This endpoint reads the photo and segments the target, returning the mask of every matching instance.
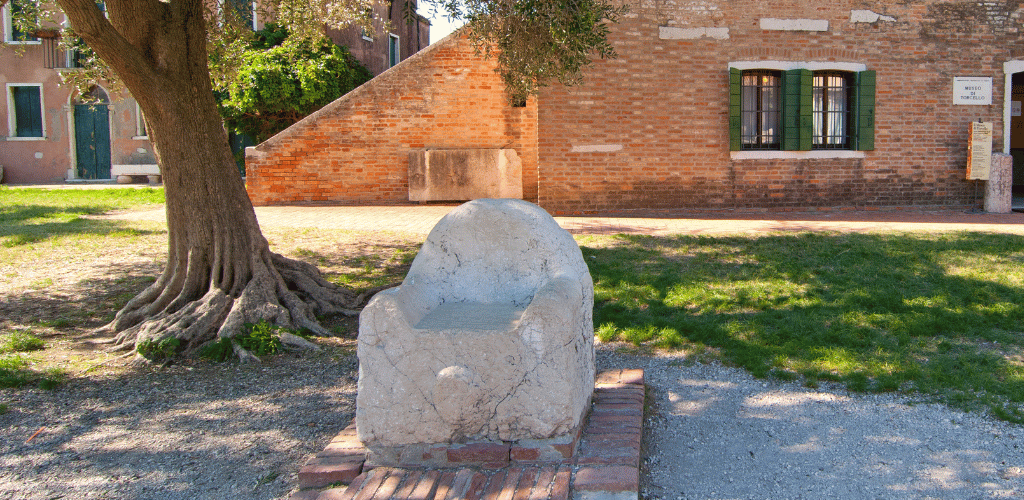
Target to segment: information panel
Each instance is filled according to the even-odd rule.
[[[968,154],[967,179],[974,180],[988,180],[992,158],[992,149],[993,123],[989,122],[972,122],[969,137]]]

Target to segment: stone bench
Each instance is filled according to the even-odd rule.
[[[116,164],[111,166],[111,176],[116,179],[118,184],[129,184],[134,182],[136,177],[146,177],[149,184],[153,185],[160,184],[162,180],[162,176],[158,164]]]

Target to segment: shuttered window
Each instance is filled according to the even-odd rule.
[[[400,52],[399,36],[394,34],[389,34],[388,57],[388,68],[392,67],[396,65],[401,61]]]
[[[34,33],[20,29],[16,19],[23,16],[23,11],[27,8],[31,8],[32,4],[27,4],[27,0],[11,0],[8,4],[6,12],[5,26],[7,29],[6,41],[16,43],[37,42],[38,38],[34,36]]]
[[[229,20],[239,26],[248,28],[255,29],[254,16],[255,9],[253,0],[226,0],[223,4],[224,11]]]
[[[730,68],[730,149],[734,151],[765,149],[779,149],[787,151],[806,151],[814,149],[873,150],[874,144],[875,71],[852,72],[830,71],[812,72],[803,68],[779,72],[766,70],[741,70]],[[765,75],[777,75],[781,73],[781,91],[766,91],[754,82],[765,82]],[[782,110],[777,121],[770,119],[769,109]]]
[[[43,137],[43,124],[40,86],[9,86],[13,111],[13,135],[17,137]]]

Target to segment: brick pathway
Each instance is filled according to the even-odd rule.
[[[872,231],[979,231],[1012,234],[1024,234],[1024,213],[994,214],[957,210],[894,210],[883,211],[837,211],[748,213],[731,211],[706,212],[658,211],[638,211],[626,215],[602,216],[554,217],[560,225],[575,234],[606,234],[625,233],[658,235],[681,234],[687,235],[803,231],[867,232]],[[393,231],[424,235],[455,205],[404,205],[400,206],[280,206],[255,208],[262,227],[314,227],[328,229],[372,231]],[[111,218],[164,221],[165,216],[163,209],[117,214]]]
[[[613,370],[597,376],[592,406],[575,456],[559,461],[535,461],[525,453],[518,461],[513,453],[508,455],[504,464],[488,463],[486,468],[476,465],[458,468],[376,468],[364,470],[366,451],[359,442],[353,425],[339,433],[325,449],[310,459],[300,470],[298,478],[300,490],[291,496],[289,500],[383,500],[387,499],[486,500],[567,500],[571,497],[616,500],[636,499],[639,491],[639,470],[645,390],[642,370]],[[345,486],[329,487],[338,483]]]

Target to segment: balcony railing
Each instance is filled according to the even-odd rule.
[[[66,69],[81,68],[80,54],[78,50],[67,50],[61,46],[59,36],[53,36],[49,37],[41,37],[44,50],[44,66],[49,69]]]

